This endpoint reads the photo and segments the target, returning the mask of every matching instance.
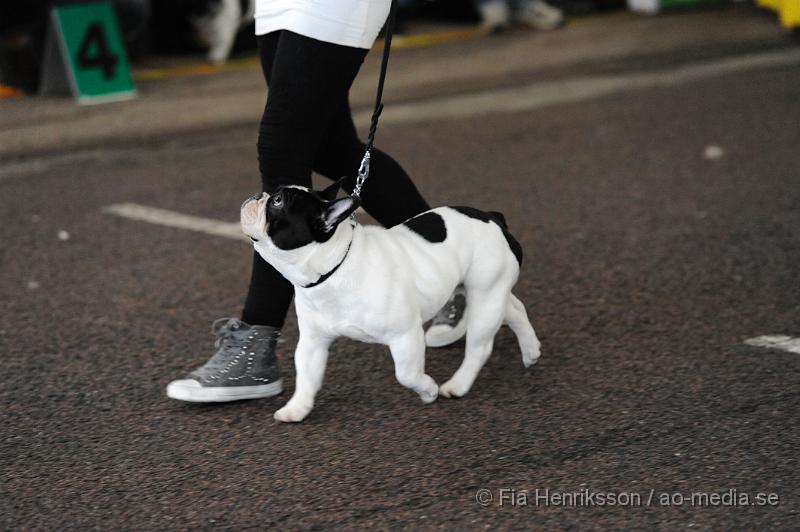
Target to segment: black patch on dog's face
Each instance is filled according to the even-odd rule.
[[[447,236],[446,226],[441,216],[433,212],[427,212],[407,220],[402,224],[432,243],[437,243],[444,242]]]
[[[269,197],[266,209],[267,225],[267,234],[276,246],[281,249],[288,250],[300,248],[313,242],[326,242],[332,235],[334,231],[326,231],[322,218],[326,205],[325,201],[314,192],[290,187],[279,187],[274,194]]]
[[[285,250],[296,249],[312,243],[323,243],[328,241],[334,233],[339,223],[347,218],[360,204],[359,199],[349,196],[336,200],[327,199],[336,197],[339,181],[324,191],[320,192],[289,186],[278,187],[267,201],[266,212],[267,234],[276,247]]]
[[[519,265],[521,265],[522,261],[522,248],[518,241],[509,233],[507,224],[504,216],[498,212],[485,212],[471,207],[459,206],[449,207],[455,210],[462,214],[486,223],[494,222],[500,227],[507,242]]]

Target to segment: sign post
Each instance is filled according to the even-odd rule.
[[[48,34],[45,52],[41,88],[42,93],[63,93],[68,88],[80,104],[91,104],[135,98],[136,92],[130,73],[129,65],[112,6],[106,2],[55,7],[51,13],[51,28]]]

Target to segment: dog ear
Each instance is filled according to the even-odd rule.
[[[337,195],[345,180],[348,176],[343,176],[338,180],[333,183],[320,192],[320,196],[327,201],[331,201],[335,200]]]
[[[361,202],[359,198],[352,196],[347,196],[331,202],[327,206],[322,216],[322,220],[327,230],[335,228],[339,223],[345,219],[360,206]]]

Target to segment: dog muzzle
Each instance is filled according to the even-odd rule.
[[[247,199],[242,205],[240,211],[240,218],[241,224],[245,228],[258,226],[260,219],[260,212],[263,198],[268,197],[266,193],[259,193]],[[265,217],[266,215],[266,208],[265,210]]]

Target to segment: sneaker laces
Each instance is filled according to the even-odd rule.
[[[211,331],[217,338],[215,341],[215,347],[219,350],[203,366],[206,370],[215,371],[224,367],[238,354],[244,354],[251,346],[255,339],[256,331],[246,335],[249,326],[237,318],[229,317],[216,319],[212,324]]]
[[[280,333],[279,328],[272,332],[269,327],[252,326],[236,318],[226,317],[215,320],[212,324],[211,331],[216,337],[215,345],[217,352],[202,366],[193,372],[203,378],[214,378],[232,367],[243,357],[247,356],[248,350],[250,356],[257,355],[254,346],[260,339],[277,339]],[[259,354],[270,344],[259,345]]]
[[[224,342],[226,340],[234,337],[234,332],[241,330],[246,327],[246,324],[237,318],[229,317],[216,319],[212,324],[211,329],[212,334],[216,336],[215,347],[219,348]]]
[[[234,317],[226,317],[215,320],[212,324],[211,331],[217,338],[214,346],[218,348],[224,344],[227,339],[242,340],[231,345],[234,347],[240,347],[247,348],[256,340],[254,337],[259,335],[259,330],[255,330],[255,326],[252,326]],[[273,336],[276,338],[280,335],[280,329],[276,329],[274,333],[265,335],[263,329],[260,333],[262,338]],[[236,335],[237,332],[242,333],[246,331],[251,331],[247,336],[240,335]]]

